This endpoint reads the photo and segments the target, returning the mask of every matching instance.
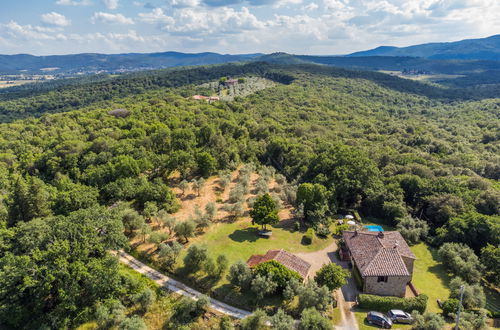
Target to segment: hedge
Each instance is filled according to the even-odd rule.
[[[306,232],[302,239],[303,244],[308,245],[312,243],[314,235],[314,231],[313,228],[309,228]]]
[[[410,313],[414,310],[418,310],[421,314],[425,312],[428,298],[425,294],[421,294],[417,297],[408,298],[404,298],[385,296],[381,296],[366,294],[360,294],[358,297],[358,304],[360,308],[382,312],[387,312],[392,309],[400,309]]]

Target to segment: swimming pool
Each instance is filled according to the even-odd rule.
[[[379,225],[365,225],[367,226],[363,226],[369,230],[367,231],[376,232],[382,232],[385,230]]]

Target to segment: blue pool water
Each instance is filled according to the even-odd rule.
[[[365,225],[367,226],[363,226],[369,230],[367,231],[376,232],[382,232],[384,231],[382,227],[379,225]]]

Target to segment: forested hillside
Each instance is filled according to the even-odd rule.
[[[119,272],[117,262],[105,251],[127,245],[124,231],[132,209],[142,214],[148,206],[174,213],[179,206],[169,181],[173,174],[186,178],[207,177],[219,171],[234,169],[243,162],[272,166],[294,184],[312,183],[325,194],[324,204],[308,205],[306,219],[314,229],[336,214],[356,210],[366,217],[375,217],[399,228],[416,241],[424,240],[437,247],[446,242],[464,243],[473,250],[476,258],[499,253],[500,227],[500,99],[484,98],[494,94],[482,90],[442,88],[381,74],[309,65],[277,65],[254,63],[144,73],[40,91],[31,95],[24,90],[0,96],[0,177],[0,325],[13,328],[72,327],[96,318],[96,312],[115,303],[130,307],[134,301],[131,297],[139,291],[137,284]],[[192,94],[211,92],[200,84],[229,76],[233,78],[256,76],[274,80],[275,85],[234,101],[210,103],[191,99]],[[477,270],[492,283],[499,284],[498,259],[489,258]]]

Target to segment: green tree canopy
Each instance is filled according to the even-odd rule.
[[[272,198],[270,194],[266,193],[255,200],[253,208],[250,212],[250,215],[252,219],[252,222],[261,225],[263,230],[266,230],[266,226],[270,224],[275,224],[279,222],[278,210],[276,204]]]

